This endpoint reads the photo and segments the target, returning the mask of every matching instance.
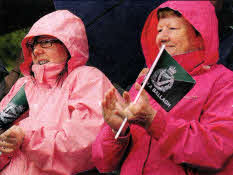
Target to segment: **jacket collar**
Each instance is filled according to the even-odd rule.
[[[204,61],[206,59],[204,58],[205,54],[203,50],[197,50],[199,51],[195,51],[179,55],[173,56],[173,57],[187,72],[191,74],[197,74],[195,73],[199,72],[200,68],[200,66],[201,68]]]
[[[32,66],[32,70],[34,74],[34,77],[35,81],[38,85],[45,86],[49,88],[51,88],[57,86],[57,78],[59,74],[63,69],[65,65],[65,62],[60,64],[52,63],[51,62],[43,65],[35,64]]]

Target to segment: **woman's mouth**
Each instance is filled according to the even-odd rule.
[[[48,60],[40,60],[39,59],[38,64],[41,65],[45,64],[49,62]]]

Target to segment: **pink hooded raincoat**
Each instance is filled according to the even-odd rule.
[[[123,159],[120,175],[181,175],[190,174],[205,175],[209,174],[228,175],[233,175],[233,73],[221,65],[216,65],[218,58],[218,39],[217,20],[215,14],[214,8],[210,2],[206,1],[168,1],[150,13],[142,31],[141,42],[143,51],[148,67],[151,66],[158,51],[155,41],[157,33],[157,9],[165,7],[169,7],[180,12],[200,33],[204,41],[205,49],[180,55],[174,57],[192,76],[196,80],[196,84],[192,90],[169,112],[164,111],[150,96],[150,103],[158,112],[148,130],[132,124],[130,127],[130,135],[114,140],[114,135],[108,125],[103,128],[97,137],[97,139],[93,146],[93,159],[98,169],[102,172],[109,172],[118,168]],[[129,91],[133,101],[137,92],[134,87]],[[136,80],[141,83],[144,77],[140,77]]]
[[[20,149],[9,158],[4,155],[0,156],[1,175],[68,175],[94,168],[91,158],[91,151],[92,143],[95,139],[97,134],[102,126],[103,122],[101,102],[106,91],[112,86],[109,80],[100,71],[93,67],[84,66],[88,58],[88,43],[83,22],[77,17],[68,11],[60,10],[49,14],[43,17],[33,25],[30,31],[22,42],[22,46],[25,59],[21,66],[21,71],[26,76],[18,80],[9,93],[0,104],[1,110],[4,108],[24,83],[26,83],[25,90],[29,106],[29,112],[27,117],[19,122],[19,126],[23,129],[25,136],[23,143]],[[61,40],[70,52],[71,57],[68,63],[68,74],[65,78],[62,85],[57,86],[56,79],[58,74],[63,68],[65,64],[59,64],[49,63],[42,65],[33,65],[32,69],[35,79],[30,74],[30,67],[32,59],[25,45],[28,40],[33,37],[40,35],[48,35],[53,36]]]

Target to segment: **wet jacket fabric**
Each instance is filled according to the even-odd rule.
[[[19,79],[8,94],[3,100],[0,105],[2,110],[24,83],[26,95],[29,105],[29,112],[23,116],[25,118],[19,122],[19,126],[23,129],[25,136],[21,148],[9,157],[4,155],[0,156],[1,175],[69,175],[88,170],[94,168],[91,158],[91,151],[92,143],[103,124],[101,102],[105,93],[112,85],[102,72],[93,67],[89,67],[84,65],[88,59],[88,44],[84,26],[80,18],[65,10],[61,10],[49,14],[43,17],[37,22],[33,26],[22,42],[22,46],[25,59],[21,66],[21,71],[25,77]],[[39,35],[48,35],[53,36],[61,40],[70,52],[71,57],[68,63],[68,73],[63,81],[62,85],[57,85],[56,80],[58,75],[64,67],[65,63],[57,64],[50,62],[41,66],[37,64],[32,66],[32,70],[35,78],[30,75],[30,66],[32,62],[32,58],[25,45],[28,40],[33,37]]]
[[[150,104],[158,111],[150,127],[146,130],[136,125],[131,125],[129,134],[115,141],[113,133],[108,125],[101,130],[93,146],[93,159],[98,169],[102,172],[109,172],[120,167],[121,175],[184,175],[188,174],[207,175],[212,174],[225,175],[229,175],[233,174],[233,135],[233,76],[232,72],[221,65],[216,65],[218,58],[218,40],[217,21],[213,7],[209,1],[168,1],[153,11],[149,15],[142,31],[141,42],[147,65],[151,66],[158,51],[155,40],[157,33],[157,12],[158,8],[169,7],[180,12],[200,33],[204,41],[205,49],[201,51],[197,51],[175,56],[174,57],[190,74],[195,79],[196,83],[189,93],[168,113],[160,107],[156,101],[149,97]],[[137,93],[133,85],[130,91],[131,101],[136,97]],[[138,77],[137,82],[141,83],[144,77]]]

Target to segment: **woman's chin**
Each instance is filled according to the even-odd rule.
[[[175,54],[179,54],[172,48],[165,48],[166,51],[172,56],[177,55]]]

